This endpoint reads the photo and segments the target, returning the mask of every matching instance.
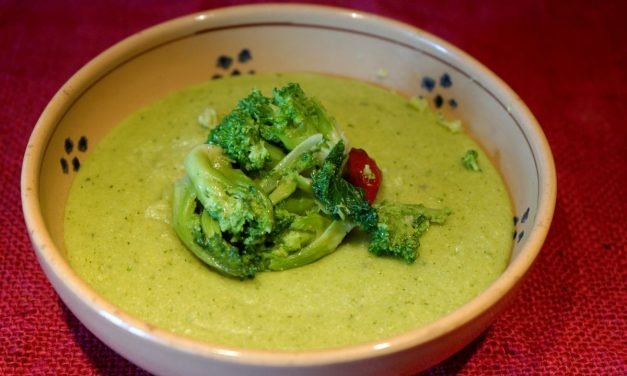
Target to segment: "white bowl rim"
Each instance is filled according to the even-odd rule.
[[[535,260],[547,235],[554,212],[556,196],[556,181],[554,161],[550,148],[541,128],[527,107],[507,85],[486,67],[453,45],[419,28],[384,17],[351,9],[317,5],[293,4],[264,4],[260,5],[240,5],[204,11],[176,18],[148,28],[121,41],[100,54],[74,74],[58,91],[42,113],[31,135],[24,156],[21,180],[21,191],[23,211],[29,235],[37,253],[40,263],[47,265],[52,273],[65,283],[70,291],[106,320],[126,331],[130,331],[164,347],[174,348],[179,351],[223,361],[253,365],[276,366],[307,366],[349,362],[399,352],[429,342],[454,330],[484,313],[517,285]],[[471,70],[509,97],[513,106],[517,107],[527,128],[532,131],[540,160],[543,164],[540,177],[542,185],[538,203],[537,223],[519,257],[485,290],[472,300],[448,314],[430,323],[401,334],[366,343],[331,349],[301,351],[279,351],[238,348],[187,338],[153,326],[124,312],[104,299],[78,277],[56,248],[46,227],[39,202],[39,173],[45,152],[45,147],[54,129],[49,123],[58,121],[57,113],[67,105],[71,97],[68,92],[84,85],[100,66],[107,66],[126,50],[138,43],[170,30],[216,17],[236,14],[242,12],[270,11],[275,12],[313,12],[317,14],[338,17],[360,18],[364,22],[382,23],[407,33],[418,34],[436,45],[443,46],[449,53],[466,61]]]

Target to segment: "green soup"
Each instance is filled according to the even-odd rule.
[[[498,173],[473,140],[463,133],[453,133],[437,123],[438,115],[409,106],[407,99],[387,90],[361,82],[311,74],[245,76],[216,80],[178,92],[133,114],[99,143],[76,177],[68,199],[65,217],[65,238],[69,261],[74,269],[94,289],[122,309],[158,327],[201,340],[246,348],[298,350],[336,347],[380,339],[423,325],[457,308],[485,289],[506,268],[512,243],[512,214],[506,189]],[[410,265],[396,259],[380,258],[368,253],[366,239],[357,230],[350,234],[335,253],[307,266],[280,272],[265,272],[245,281],[227,278],[209,269],[180,243],[170,223],[172,184],[183,175],[182,161],[191,148],[205,141],[208,131],[197,124],[197,115],[209,105],[223,116],[255,86],[267,94],[273,88],[289,82],[299,82],[306,93],[319,99],[341,126],[351,146],[363,148],[376,160],[384,175],[378,198],[453,210],[444,226],[433,225],[422,238],[417,261]],[[462,167],[461,158],[471,147],[478,150],[482,172],[472,172]]]

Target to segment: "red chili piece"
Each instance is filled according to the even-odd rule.
[[[362,149],[352,148],[349,153],[347,164],[347,180],[352,184],[365,190],[365,197],[370,203],[374,202],[382,180],[382,174],[375,161],[369,157],[365,150]]]

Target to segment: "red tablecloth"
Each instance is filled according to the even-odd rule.
[[[470,53],[500,76],[523,98],[542,125],[553,150],[557,166],[558,196],[554,222],[543,250],[515,302],[479,339],[450,359],[430,370],[428,374],[575,374],[627,374],[627,256],[625,252],[627,183],[627,1],[542,1],[357,0],[351,1],[320,1],[392,17],[432,32]],[[117,0],[108,2],[0,0],[0,206],[0,373],[41,375],[140,374],[145,373],[108,349],[78,322],[56,295],[40,269],[28,239],[21,213],[19,186],[21,159],[30,133],[41,111],[59,87],[82,65],[112,44],[146,27],[180,15],[245,1],[141,1]]]

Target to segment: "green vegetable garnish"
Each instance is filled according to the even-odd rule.
[[[465,154],[462,158],[462,163],[465,168],[471,171],[481,171],[481,170],[478,163],[478,153],[476,150],[470,149]]]
[[[274,90],[271,98],[265,97],[257,89],[245,98],[209,132],[208,143],[195,147],[185,159],[185,176],[174,186],[173,221],[176,232],[183,244],[208,266],[226,275],[239,278],[253,278],[257,272],[285,270],[311,263],[335,251],[348,233],[357,227],[371,235],[370,251],[375,254],[398,257],[410,263],[415,260],[421,236],[431,223],[443,224],[449,213],[447,209],[429,209],[419,205],[392,204],[384,203],[373,207],[365,197],[363,189],[348,182],[343,176],[347,153],[342,135],[334,120],[316,99],[306,97],[298,84],[290,84]]]
[[[407,263],[411,263],[415,261],[420,244],[419,238],[427,231],[431,223],[444,224],[448,216],[451,213],[449,209],[434,209],[428,208],[422,205],[417,205],[393,203],[383,203],[376,208],[379,220],[376,229],[373,234],[372,240],[369,245],[369,251],[377,255],[386,255],[398,257],[402,259]]]

